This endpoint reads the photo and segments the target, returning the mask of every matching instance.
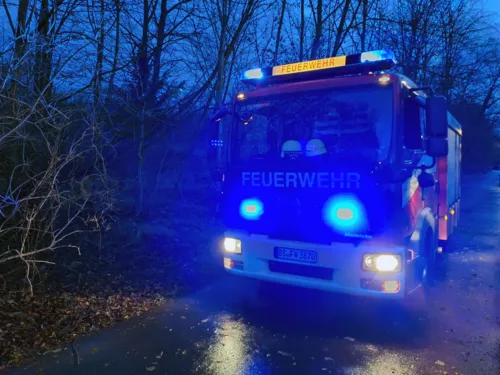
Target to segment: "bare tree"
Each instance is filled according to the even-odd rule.
[[[338,24],[335,29],[335,38],[332,51],[330,56],[336,56],[338,53],[344,41],[346,36],[351,30],[352,24],[355,18],[362,3],[361,1],[358,1],[354,9],[352,11],[351,22],[348,26],[348,17],[350,9],[353,5],[352,0],[346,0],[341,8],[340,17],[338,21]]]
[[[304,59],[304,52],[305,30],[305,0],[300,0],[300,19],[299,40],[299,61],[303,61]]]
[[[14,94],[18,86],[16,82],[19,82],[23,76],[21,68],[22,59],[25,55],[26,51],[26,40],[29,21],[33,14],[32,12],[28,18],[29,4],[29,0],[20,0],[17,9],[17,25],[14,21],[9,10],[9,5],[6,0],[2,0],[2,4],[11,29],[14,40],[15,49],[14,50],[14,58],[11,65],[13,77],[11,87]]]
[[[352,29],[358,12],[362,3],[359,1],[354,4],[351,0],[328,2],[325,7],[322,0],[317,0],[315,8],[313,5],[312,0],[310,0],[310,4],[312,11],[315,29],[311,50],[311,59],[317,59],[323,39],[331,39],[326,37],[327,33],[333,34],[333,43],[327,43],[328,45],[332,44],[331,48],[322,53],[328,56],[336,56],[340,49],[345,39]]]
[[[97,107],[101,102],[101,95],[103,75],[104,59],[105,42],[106,42],[105,18],[106,12],[105,4],[105,0],[99,0],[98,9],[99,7],[99,18],[97,24],[97,28],[98,29],[94,30],[95,35],[98,35],[97,40],[97,49],[96,64],[94,78],[94,106]],[[89,13],[91,13],[93,9],[97,8],[95,5],[89,8]]]
[[[231,0],[218,0],[214,2],[210,1],[204,2],[203,15],[198,15],[203,22],[207,24],[217,42],[217,58],[213,68],[201,85],[186,97],[184,101],[185,105],[189,106],[203,95],[210,91],[208,96],[210,100],[215,99],[215,106],[221,103],[225,85],[226,67],[228,61],[233,53],[242,36],[247,30],[249,22],[259,18],[255,12],[264,5],[263,0],[246,0],[243,2],[238,2]]]
[[[121,16],[123,4],[118,0],[114,0],[115,24],[114,50],[112,61],[112,66],[108,85],[109,87],[107,99],[107,104],[109,104],[114,87],[116,73],[118,69],[118,61],[120,53],[121,21]]]
[[[441,69],[438,73],[440,91],[449,98],[452,99],[454,95],[459,95],[462,90],[461,84],[465,81],[471,61],[468,57],[469,52],[467,47],[477,45],[478,39],[484,38],[484,32],[488,32],[490,27],[482,22],[482,18],[484,14],[477,1],[453,0],[441,0],[440,10],[437,14],[439,25],[440,47],[440,55],[442,59]]]
[[[279,49],[281,41],[281,34],[283,26],[284,19],[286,7],[287,5],[287,0],[282,0],[279,18],[278,21],[278,25],[276,37],[274,53],[273,58],[273,65],[277,65],[277,62],[279,53]]]
[[[317,0],[315,8],[310,0],[310,4],[313,16],[315,27],[314,35],[312,45],[310,58],[316,60],[321,41],[321,38],[323,34],[323,25],[324,21],[323,14],[323,0]]]
[[[186,37],[180,29],[189,19],[193,14],[195,9],[191,0],[179,0],[171,4],[164,0],[151,2],[147,0],[142,0],[140,12],[142,19],[138,22],[134,22],[128,29],[124,26],[128,40],[134,49],[131,59],[133,63],[132,72],[133,79],[132,86],[131,101],[127,99],[125,105],[125,110],[133,116],[133,136],[136,141],[137,175],[136,214],[141,215],[144,211],[145,182],[144,177],[144,155],[147,144],[153,132],[162,130],[158,125],[162,122],[170,110],[167,105],[173,90],[165,83],[170,73],[164,65],[172,61],[168,55],[168,50],[171,39],[175,40]],[[137,11],[137,5],[123,10],[132,21]],[[134,28],[140,28],[140,38],[136,37],[137,33]]]
[[[50,263],[54,250],[73,249],[79,252],[81,241],[75,236],[80,233],[108,227],[113,213],[113,199],[111,179],[107,176],[102,148],[97,142],[95,120],[77,108],[58,108],[46,103],[43,94],[32,104],[10,95],[4,91],[0,96],[0,108],[2,115],[0,119],[0,175],[3,179],[0,189],[0,266],[5,263],[24,265],[26,280],[32,292],[31,282],[40,263]]]
[[[4,1],[4,7],[11,22],[12,35],[15,47],[9,70],[11,74],[6,76],[0,84],[0,220],[0,265],[11,263],[23,265],[28,285],[36,274],[38,264],[51,261],[55,250],[66,249],[79,249],[81,242],[77,234],[98,228],[106,228],[113,211],[113,199],[112,182],[108,176],[104,154],[107,145],[100,142],[99,120],[91,112],[73,105],[66,106],[54,101],[54,83],[65,68],[78,58],[80,53],[93,44],[94,40],[88,38],[78,45],[73,53],[58,53],[57,43],[80,38],[78,32],[68,33],[64,25],[70,20],[77,20],[75,11],[79,5],[79,1],[64,2],[41,0],[39,3],[19,1],[17,26],[15,26]],[[100,51],[96,72],[101,73],[104,57]],[[95,88],[94,95],[100,96],[100,88]],[[101,33],[101,47],[104,38]]]

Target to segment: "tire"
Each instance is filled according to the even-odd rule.
[[[450,247],[450,241],[444,241],[445,245],[442,252],[438,252],[438,248],[428,250],[434,254],[432,263],[430,264],[429,271],[430,271],[428,281],[427,279],[429,285],[434,285],[441,282],[445,280],[447,272],[446,271],[446,261]],[[441,246],[439,240],[438,242],[438,246]]]
[[[429,229],[426,234],[425,240],[424,244],[425,248],[424,264],[421,277],[422,286],[425,288],[429,288],[432,284],[434,272],[436,267],[436,262],[438,255],[437,248],[433,245],[437,243],[433,240],[433,232]]]

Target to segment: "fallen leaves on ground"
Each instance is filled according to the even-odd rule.
[[[190,232],[189,225],[173,231],[177,241],[152,234],[141,237],[139,245],[119,246],[106,246],[99,253],[82,251],[82,256],[68,259],[67,253],[63,253],[64,259],[55,259],[56,265],[47,270],[48,278],[44,283],[34,286],[34,296],[23,293],[0,291],[0,367],[17,364],[39,354],[58,355],[54,351],[72,342],[79,337],[90,334],[111,326],[118,322],[143,314],[160,305],[169,297],[203,281],[202,275],[209,267],[201,261],[201,271],[199,253],[206,250],[207,237],[194,238],[191,226],[191,236],[184,235]]]
[[[0,358],[11,363],[16,363],[36,352],[41,354],[58,345],[66,344],[79,336],[95,332],[103,328],[112,326],[115,322],[127,319],[132,316],[137,316],[161,304],[169,294],[168,290],[154,292],[148,291],[143,293],[114,290],[110,288],[94,293],[61,292],[49,294],[42,290],[38,291],[32,296],[24,296],[9,300],[14,302],[2,304],[0,314]]]

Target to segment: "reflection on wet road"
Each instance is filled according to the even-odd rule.
[[[455,251],[448,256],[446,277],[433,288],[422,312],[416,313],[390,304],[284,287],[273,287],[266,291],[266,299],[256,299],[257,286],[254,282],[226,277],[195,295],[172,302],[154,313],[126,323],[94,337],[82,340],[78,352],[80,364],[75,366],[71,347],[51,358],[43,357],[37,365],[12,371],[12,373],[79,374],[211,374],[215,375],[326,374],[372,374],[377,375],[412,374],[500,374],[500,189],[497,177],[493,172],[474,185],[465,186],[460,231],[456,239]]]

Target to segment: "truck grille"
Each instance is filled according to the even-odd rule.
[[[295,196],[290,197],[281,197],[280,202],[281,206],[279,210],[280,213],[276,224],[268,234],[270,238],[284,240],[288,240],[324,244],[329,244],[333,241],[334,234],[325,224],[322,219],[321,207],[323,202],[319,204],[313,204],[305,205],[304,203],[300,204]]]
[[[333,269],[324,267],[319,267],[303,265],[299,264],[289,263],[274,261],[269,261],[269,269],[271,272],[287,274],[293,275],[324,280],[333,280]]]

